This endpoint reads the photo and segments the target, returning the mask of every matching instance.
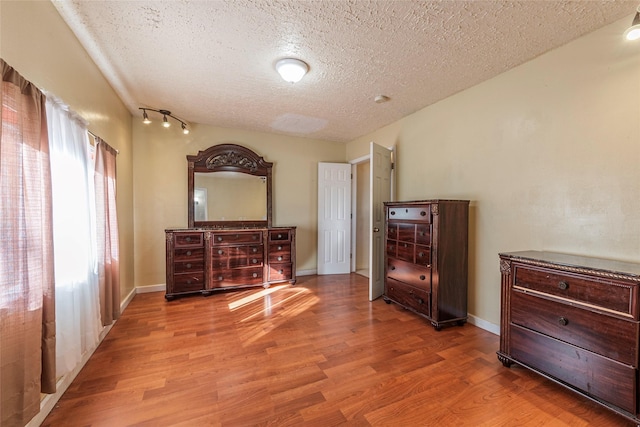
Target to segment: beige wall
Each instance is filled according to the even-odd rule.
[[[556,251],[640,262],[640,44],[624,43],[622,33],[630,21],[630,17],[577,40],[484,83],[442,101],[348,144],[347,157],[352,159],[367,153],[369,141],[397,148],[397,194],[399,200],[438,198],[470,199],[470,254],[469,313],[494,324],[499,324],[500,284],[498,252],[533,249]]]
[[[544,249],[634,261],[640,261],[640,120],[640,51],[637,44],[624,43],[620,36],[630,19],[619,21],[486,82],[433,105],[346,145],[337,143],[196,125],[187,137],[174,128],[145,127],[134,120],[58,14],[50,2],[0,2],[0,56],[36,85],[57,95],[90,122],[90,129],[118,149],[118,203],[121,239],[122,288],[124,297],[133,287],[164,283],[164,228],[186,226],[186,155],[218,143],[231,142],[246,145],[274,163],[274,225],[298,225],[298,270],[316,269],[317,165],[318,161],[339,162],[368,154],[369,141],[397,149],[397,198],[403,200],[442,197],[471,199],[469,308],[473,315],[497,325],[499,318],[499,278],[497,254],[503,250]]]
[[[184,136],[176,126],[167,129],[159,126],[141,124],[141,120],[134,120],[133,129],[135,144],[134,153],[135,271],[136,286],[147,286],[165,283],[165,250],[164,229],[187,227],[187,155],[193,155],[213,145],[224,143],[234,143],[248,147],[274,164],[273,177],[273,226],[297,226],[297,271],[316,271],[317,225],[317,162],[344,162],[346,144],[200,125],[191,125],[191,134]]]
[[[117,161],[117,197],[120,240],[121,291],[123,299],[134,288],[133,217],[133,193],[131,115],[50,2],[46,1],[0,1],[0,56],[27,79],[39,87],[56,95],[89,122],[89,129],[120,151]]]

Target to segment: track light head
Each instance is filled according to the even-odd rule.
[[[637,11],[630,27],[624,32],[624,36],[627,40],[631,41],[635,40],[640,39],[640,7],[638,7]]]

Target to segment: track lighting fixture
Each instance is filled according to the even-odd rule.
[[[139,107],[139,109],[143,111],[143,124],[150,124],[151,122],[147,113],[147,111],[152,111],[157,113],[162,114],[163,118],[162,125],[166,128],[170,127],[171,123],[169,122],[168,117],[172,118],[179,122],[180,122],[182,130],[185,135],[190,133],[187,127],[187,123],[181,119],[173,115],[170,111],[162,109],[158,109],[148,108]]]

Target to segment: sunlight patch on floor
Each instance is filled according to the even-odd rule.
[[[255,293],[243,298],[233,302],[229,303],[229,309],[232,311],[263,297],[270,294],[275,292],[290,285],[281,285],[279,286],[274,286]]]

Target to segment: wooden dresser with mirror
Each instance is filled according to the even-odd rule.
[[[272,164],[248,148],[233,144],[219,144],[193,155],[187,156],[188,168],[188,229],[166,229],[166,299],[171,300],[178,296],[193,294],[210,294],[216,291],[259,286],[267,287],[274,283],[288,282],[294,284],[296,280],[295,227],[273,227],[272,222]]]

